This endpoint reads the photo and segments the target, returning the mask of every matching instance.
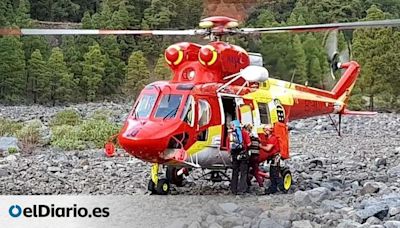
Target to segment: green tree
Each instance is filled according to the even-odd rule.
[[[129,96],[136,96],[138,91],[139,90],[147,83],[150,76],[150,73],[147,67],[147,61],[143,54],[144,53],[140,51],[136,51],[131,54],[131,55],[128,62],[127,69],[126,77],[124,87],[124,93]]]
[[[84,29],[89,29],[93,28],[93,24],[91,16],[89,12],[87,10],[84,14],[83,18],[81,20],[83,30]]]
[[[306,66],[307,62],[307,57],[301,41],[299,36],[295,35],[293,39],[293,47],[292,54],[293,64],[292,68],[294,68],[294,82],[298,83],[303,84],[307,81],[307,70]]]
[[[126,29],[129,27],[131,19],[130,19],[128,10],[127,9],[125,1],[124,1],[119,4],[119,9],[113,13],[111,20],[112,26],[115,29]]]
[[[70,0],[58,0],[53,2],[51,10],[51,15],[53,20],[57,21],[72,20],[76,18],[77,18],[77,13],[80,7],[79,5],[74,3]]]
[[[372,111],[375,106],[375,98],[387,88],[389,87],[388,75],[386,75],[385,66],[391,62],[387,62],[387,54],[392,51],[392,43],[390,38],[392,35],[392,29],[359,29],[354,32],[353,51],[354,58],[361,64],[362,68],[361,74],[358,83],[362,94],[369,97],[369,107]],[[364,20],[375,20],[384,19],[385,17],[384,13],[377,7],[374,4],[367,12],[367,16]]]
[[[144,16],[144,11],[150,6],[151,2],[151,0],[127,0],[127,9],[129,13],[130,19],[131,17],[130,24],[130,28],[135,29],[139,29],[141,24],[141,21]]]
[[[166,62],[163,54],[160,54],[155,67],[154,70],[154,75],[156,80],[167,80],[171,79],[171,71]]]
[[[67,102],[71,101],[75,94],[74,91],[75,81],[73,80],[73,76],[70,72],[64,60],[64,56],[62,50],[58,48],[53,48],[47,64],[49,68],[50,80],[50,100],[54,106],[57,102]]]
[[[100,12],[96,13],[92,16],[92,26],[102,29],[112,29],[113,27],[112,18],[113,14],[108,4],[108,1],[103,1],[101,5],[101,9]]]
[[[102,84],[102,78],[104,78],[106,57],[101,52],[99,44],[94,45],[89,47],[89,51],[84,55],[84,59],[82,75],[83,84],[85,85],[86,96],[85,96],[88,101],[92,101],[95,100],[97,94]]]
[[[89,12],[89,13],[93,14],[98,11],[99,8],[100,10],[100,0],[73,0],[74,3],[79,4],[79,10],[77,13],[77,18],[73,20],[77,22],[78,22],[81,20],[82,16],[85,12]]]
[[[176,5],[175,3],[171,1],[157,0],[151,0],[151,4],[148,8],[144,10],[144,17],[142,21],[142,27],[146,29],[161,29],[161,28],[165,29],[170,28],[170,24],[172,20],[176,15],[177,14],[175,10]]]
[[[121,59],[121,52],[117,41],[117,37],[113,36],[106,36],[100,40],[101,46],[106,58],[105,65],[105,73],[102,79],[102,85],[100,90],[100,94],[107,96],[120,92],[120,87],[125,77],[125,63]]]
[[[22,49],[22,43],[20,42],[20,38],[8,36],[0,38],[0,100],[7,102],[18,102],[23,101],[25,96],[26,82],[25,62],[24,53]]]
[[[21,40],[23,43],[23,48],[25,52],[25,58],[28,59],[29,59],[34,51],[38,49],[46,60],[49,57],[50,53],[49,41],[48,41],[46,37],[42,36],[25,36],[27,37],[22,37]]]
[[[48,97],[50,91],[48,70],[46,66],[46,61],[44,61],[42,56],[40,50],[36,49],[32,54],[28,62],[27,87],[27,92],[28,98],[33,100],[32,101],[35,103],[44,101],[41,99]]]
[[[16,11],[15,20],[15,24],[20,27],[30,27],[31,25],[31,21],[29,11],[30,13],[30,4],[28,0],[19,0],[19,4],[17,9]]]
[[[308,18],[310,18],[313,23],[326,23],[335,22],[352,21],[357,20],[360,16],[362,12],[362,3],[358,0],[346,1],[348,0],[337,0],[333,1],[329,0],[299,0],[299,4],[300,3],[308,8],[309,14]]]
[[[32,18],[40,20],[53,21],[79,21],[79,19],[86,10],[80,12],[80,5],[75,3],[70,0],[56,0],[58,1],[50,0],[34,0],[36,1],[31,1],[32,5],[32,11],[31,9]],[[78,1],[78,3],[82,4],[82,2],[87,2],[84,0],[82,1]]]
[[[357,83],[353,89],[352,92],[352,94],[349,101],[348,105],[351,110],[363,110],[364,108],[365,102],[363,98],[359,84]]]
[[[172,12],[177,12],[172,14],[171,13],[170,22],[170,26],[176,29],[183,29],[195,27],[198,25],[198,21],[200,21],[203,11],[203,1],[201,0],[188,0],[184,1],[178,0],[171,0],[170,3],[169,10]]]
[[[69,70],[74,76],[74,81],[77,85],[74,90],[75,95],[77,101],[85,101],[85,91],[86,89],[82,79],[82,67],[84,59],[83,60],[84,50],[88,48],[83,46],[82,40],[88,40],[94,38],[81,36],[77,37],[71,36],[63,36],[62,41],[61,47],[63,51],[65,61]]]
[[[361,0],[363,8],[362,6],[361,10],[364,16],[367,16],[364,13],[365,12],[373,5],[375,5],[384,12],[390,13],[393,17],[394,18],[399,18],[400,14],[400,1],[396,0]]]
[[[63,36],[62,39],[61,49],[63,50],[65,62],[72,73],[76,76],[77,76],[81,75],[82,69],[81,64],[80,64],[83,60],[83,55],[77,38],[73,36]]]
[[[2,27],[9,26],[13,23],[11,23],[14,16],[13,7],[10,0],[4,0],[0,1],[0,26]]]
[[[295,6],[296,0],[282,0],[278,1],[259,1],[263,3],[261,4],[249,15],[249,19],[251,20],[254,18],[258,17],[258,15],[260,15],[263,10],[267,10],[272,12],[274,17],[275,18],[277,22],[285,22],[290,15],[290,14]]]
[[[321,39],[317,39],[313,34],[308,34],[305,39],[303,43],[304,50],[306,51],[307,61],[307,77],[308,85],[315,87],[324,88],[324,77],[326,77],[326,72],[329,70],[327,62],[327,56],[324,48],[322,45]]]
[[[398,72],[400,68],[400,62],[396,60],[400,59],[400,32],[394,31],[392,35],[386,38],[390,38],[390,47],[391,51],[386,52],[386,55],[383,56],[383,62],[385,63],[382,67],[383,74],[386,75],[386,80],[389,86],[389,89],[384,89],[390,93],[387,97],[389,98],[388,102],[389,106],[393,107],[393,110],[400,111],[400,77],[398,76]]]
[[[295,6],[295,7],[291,13],[289,18],[288,19],[288,24],[291,25],[300,25],[309,24],[316,21],[316,19],[311,17],[308,7],[303,5],[301,2],[297,2]]]
[[[59,101],[62,103],[72,102],[75,101],[76,95],[75,91],[77,90],[77,86],[78,84],[76,79],[74,79],[74,75],[71,73],[64,73],[66,74],[62,74],[62,76],[59,83],[60,83],[60,87],[58,89],[57,87],[56,94],[60,95],[59,96]]]

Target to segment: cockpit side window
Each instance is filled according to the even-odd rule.
[[[182,98],[182,95],[170,94],[165,94],[160,101],[156,112],[155,115],[156,118],[175,118],[176,115],[180,106]]]
[[[207,125],[210,121],[211,117],[211,110],[210,105],[206,100],[202,99],[201,98],[198,102],[199,106],[199,112],[198,121],[199,127],[200,127]]]
[[[150,115],[156,101],[157,97],[157,95],[155,94],[144,94],[140,99],[137,104],[135,109],[132,114],[135,118],[148,118]]]
[[[182,111],[181,119],[186,122],[191,126],[195,125],[194,124],[194,101],[192,96],[189,96],[187,99],[184,109],[183,113]]]

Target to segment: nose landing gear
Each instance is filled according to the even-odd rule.
[[[153,194],[163,195],[167,195],[170,191],[170,184],[168,180],[169,179],[163,178],[159,179],[158,174],[159,169],[159,165],[158,164],[154,164],[151,169],[151,179],[149,180],[148,187],[148,191],[152,193]]]
[[[183,168],[179,169],[175,167],[167,166],[166,173],[166,178],[159,178],[159,164],[153,164],[152,168],[151,169],[151,178],[148,183],[148,191],[152,193],[152,194],[165,195],[169,194],[170,190],[170,184],[173,184],[179,187],[183,186],[183,182],[184,178],[183,175],[184,175],[188,176],[189,172],[187,168]]]

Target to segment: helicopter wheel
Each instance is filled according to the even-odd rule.
[[[160,195],[167,195],[170,191],[170,184],[168,180],[169,179],[162,178],[164,179],[159,179],[156,187],[156,193]]]
[[[292,185],[292,175],[289,169],[290,168],[282,168],[281,171],[281,176],[283,180],[283,188],[281,190],[285,193],[287,193],[290,189]]]
[[[184,178],[183,175],[178,175],[178,169],[175,167],[170,167],[168,166],[166,170],[166,178],[168,179],[171,184],[175,184],[177,187],[181,187],[183,186],[183,182]]]
[[[148,191],[153,194],[156,193],[155,183],[151,180],[153,179],[150,179],[148,183]]]

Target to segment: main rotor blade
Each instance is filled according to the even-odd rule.
[[[258,28],[242,28],[240,32],[245,34],[258,33],[280,33],[297,32],[301,33],[302,32],[316,32],[320,31],[339,30],[350,30],[360,28],[365,28],[388,27],[393,27],[400,26],[400,19],[395,19],[393,20],[367,21],[358,22],[342,23],[320,24],[311,25],[291,26],[280,27]]]
[[[15,35],[19,36],[24,35],[145,35],[168,36],[191,35],[201,35],[206,34],[206,30],[201,29],[197,30],[137,30],[105,30],[83,29],[0,29],[0,35]]]
[[[331,61],[332,61],[335,54],[336,53],[339,51],[338,48],[338,30],[333,30],[328,33],[327,36],[325,43],[325,47],[327,51],[328,56],[330,60]]]

